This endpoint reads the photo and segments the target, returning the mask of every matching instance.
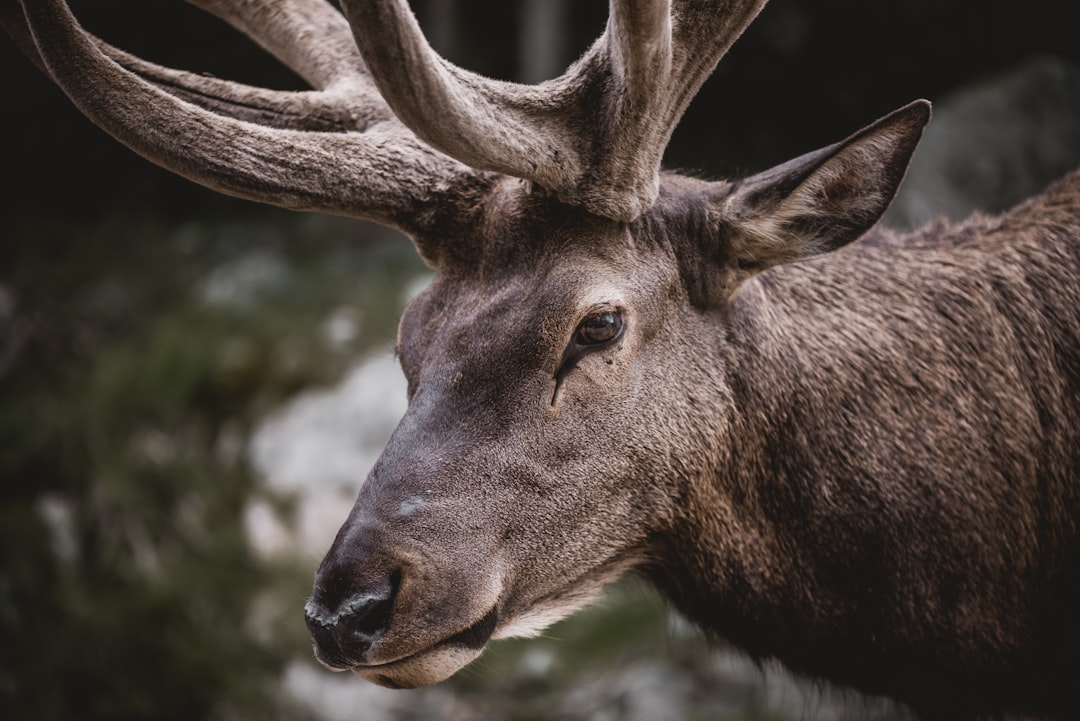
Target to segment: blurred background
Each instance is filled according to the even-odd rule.
[[[795,680],[771,665],[755,666],[720,642],[709,645],[642,584],[630,579],[614,588],[604,604],[551,628],[542,639],[496,643],[479,661],[446,684],[398,693],[325,671],[313,662],[301,611],[316,566],[405,404],[403,382],[390,354],[401,308],[431,278],[405,238],[377,226],[339,218],[291,213],[217,195],[158,169],[99,132],[3,38],[0,61],[9,90],[0,121],[6,139],[0,235],[0,705],[5,719],[324,719],[900,719],[901,708]],[[954,0],[773,0],[692,103],[668,150],[666,165],[709,178],[743,176],[841,138],[915,97],[935,100],[935,118],[887,223],[898,228],[1010,206],[1080,163],[1080,48],[1069,3]],[[604,0],[414,0],[413,6],[434,45],[451,60],[489,76],[534,82],[557,75],[601,33],[608,9]],[[84,0],[71,3],[88,28],[121,47],[160,63],[277,88],[300,88],[300,81],[226,26],[180,2]]]

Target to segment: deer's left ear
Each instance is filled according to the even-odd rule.
[[[733,291],[745,278],[768,267],[825,253],[839,248],[857,239],[875,224],[890,204],[905,174],[912,155],[930,116],[930,103],[922,100],[910,103],[838,143],[810,153],[739,182],[712,203],[712,211],[725,241],[721,260],[729,289]]]

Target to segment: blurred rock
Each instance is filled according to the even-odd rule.
[[[294,703],[298,703],[318,721],[483,721],[489,719],[540,718],[521,713],[520,709],[529,707],[519,701],[510,708],[504,708],[494,714],[473,699],[464,698],[445,683],[404,692],[379,687],[359,679],[351,673],[332,674],[311,660],[298,661],[288,664],[282,683],[285,693]]]
[[[283,531],[267,507],[253,506],[247,514],[248,532],[255,547],[272,554],[290,548],[297,558],[318,559],[329,547],[338,528],[344,520],[366,476],[406,408],[405,380],[396,362],[389,354],[372,357],[354,368],[336,387],[302,393],[255,428],[248,452],[253,468],[271,492],[296,497],[297,505],[292,539],[281,538]]]
[[[1038,57],[1011,71],[955,93],[935,103],[932,120],[916,153],[902,189],[885,217],[884,224],[901,231],[918,227],[941,215],[959,221],[978,209],[997,214],[1045,188],[1048,184],[1080,164],[1080,67],[1052,57]]]
[[[337,352],[343,352],[349,349],[359,338],[363,320],[362,313],[356,308],[352,306],[341,306],[333,311],[329,317],[324,321],[321,331],[324,340],[329,350]]]
[[[309,492],[317,488],[344,488],[355,493],[384,446],[406,407],[405,380],[396,362],[389,354],[373,357],[359,364],[335,387],[302,393],[266,420],[256,429],[250,450],[253,466],[271,489],[284,492]]]
[[[38,512],[50,532],[53,553],[61,560],[69,564],[73,563],[77,560],[78,550],[74,521],[75,507],[70,499],[58,494],[45,494],[39,498],[37,505]]]
[[[360,681],[351,674],[333,675],[312,662],[294,661],[288,666],[283,679],[283,686],[288,695],[311,710],[320,721],[353,721],[358,718],[385,719],[395,718],[406,700],[401,694]]]
[[[281,255],[271,250],[260,248],[219,266],[210,272],[203,286],[201,294],[203,301],[209,306],[219,308],[249,309],[261,300],[283,288],[290,281],[291,273],[288,264]]]

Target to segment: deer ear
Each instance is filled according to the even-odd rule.
[[[838,249],[861,236],[879,220],[893,198],[905,174],[912,154],[930,117],[930,104],[922,99],[897,110],[840,142],[807,154],[737,183],[712,206],[726,241],[723,254],[730,274],[742,276],[742,281],[754,273],[782,263],[796,261]]]

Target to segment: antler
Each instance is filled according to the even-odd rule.
[[[689,102],[719,60],[764,5],[767,0],[611,0],[607,30],[580,61],[561,77],[535,87],[495,81],[458,68],[437,55],[426,41],[405,0],[344,0],[342,4],[362,53],[384,98],[398,115],[421,139],[469,165],[531,180],[571,204],[611,218],[629,221],[652,205],[657,194],[660,163],[670,135]]]
[[[271,4],[250,1],[199,0],[195,3],[233,23],[319,89],[305,92],[273,91],[165,68],[141,60],[112,47],[82,30],[62,0],[22,0],[23,18],[35,43],[33,52],[20,43],[91,120],[139,154],[180,175],[227,194],[299,210],[314,210],[370,219],[414,233],[443,191],[463,178],[475,176],[475,171],[422,143],[395,118],[372,83],[343,17],[323,0],[279,0]],[[25,30],[9,12],[4,22],[17,43]]]
[[[5,13],[1,19],[17,42],[28,26],[34,44],[20,43],[89,118],[139,154],[192,180],[229,194],[288,207],[363,217],[415,233],[446,191],[486,170],[528,179],[566,202],[618,220],[632,220],[655,201],[661,157],[671,133],[694,93],[766,0],[611,0],[608,28],[590,50],[561,77],[535,87],[489,80],[450,64],[431,50],[405,0],[343,0],[346,19],[324,0],[187,0],[231,23],[308,81],[316,90],[303,92],[273,91],[161,67],[118,50],[82,30],[62,0],[21,0],[24,17]]]

